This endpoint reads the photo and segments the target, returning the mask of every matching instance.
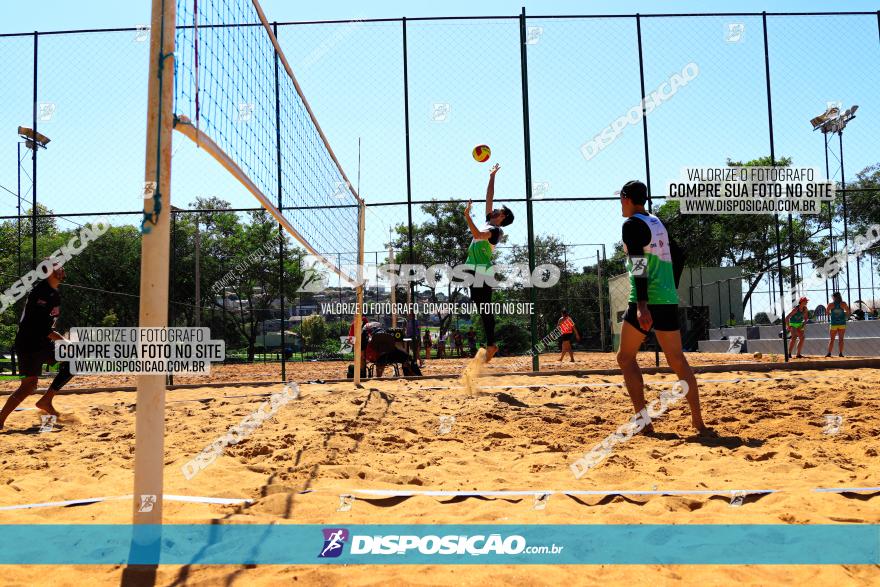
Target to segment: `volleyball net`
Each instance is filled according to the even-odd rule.
[[[351,286],[358,282],[359,214],[362,202],[335,155],[296,78],[259,3],[255,0],[177,0],[174,109],[174,128],[210,154],[268,210],[294,239],[321,263]],[[326,251],[347,251],[342,254],[326,255]]]

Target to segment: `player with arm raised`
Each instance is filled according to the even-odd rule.
[[[493,208],[495,177],[501,165],[495,164],[490,170],[486,196],[486,222],[480,226],[476,225],[470,215],[472,200],[467,203],[464,213],[473,239],[468,248],[466,263],[474,277],[474,283],[470,289],[472,303],[476,304],[486,336],[486,360],[490,361],[497,351],[495,336],[495,317],[489,306],[492,301],[492,286],[485,282],[493,277],[492,255],[503,234],[501,227],[510,225],[515,219],[511,210],[505,206],[498,209]]]

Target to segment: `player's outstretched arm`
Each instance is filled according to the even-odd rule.
[[[493,211],[494,187],[495,175],[500,168],[500,164],[496,164],[490,169],[486,195],[486,215],[489,215]]]
[[[473,237],[478,240],[487,240],[490,236],[490,231],[480,231],[471,217],[471,211],[472,201],[469,200],[465,207],[464,214]]]

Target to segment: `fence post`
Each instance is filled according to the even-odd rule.
[[[644,149],[646,172],[646,184],[648,192],[648,209],[649,213],[653,213],[652,200],[650,168],[647,116],[645,101],[646,96],[645,91],[644,66],[640,14],[636,13],[636,22],[638,46],[639,67],[641,96],[641,103],[643,134]]]
[[[530,137],[528,91],[526,28],[526,14],[524,6],[520,16],[520,46],[524,142],[524,155],[526,190],[526,199],[528,250],[530,274],[534,272],[535,264],[534,235],[532,199],[532,179],[530,149]],[[529,295],[532,311],[530,315],[530,326],[532,357],[532,371],[539,371],[539,353],[535,352],[537,344],[537,317],[535,313],[536,299],[536,292],[534,287],[529,287]]]
[[[765,70],[765,75],[767,98],[768,121],[770,148],[771,165],[775,166],[775,154],[772,109],[772,105],[768,41],[766,15],[766,10],[762,14]],[[780,299],[784,305],[785,300],[784,291],[784,285],[781,258],[781,245],[779,225],[779,216],[778,213],[774,215],[775,238],[777,250],[777,269],[779,284]],[[783,315],[782,317],[783,321],[782,338],[785,363],[789,361],[787,334],[784,323],[787,306],[785,306],[779,308]]]
[[[600,346],[603,353],[606,349],[605,322],[605,309],[603,292],[604,288],[602,280],[602,260],[599,252],[597,249],[597,271],[599,306],[600,338]]]
[[[846,184],[844,166],[843,138],[843,129],[838,131],[839,143],[840,165],[842,194],[842,206],[844,230],[844,237],[843,248],[845,252],[848,248],[849,241],[848,234],[848,216],[847,207]],[[846,258],[847,294],[847,304],[851,307],[851,291],[850,264],[849,255]],[[860,262],[857,258],[856,263]],[[859,298],[861,296],[859,290]]]
[[[412,205],[411,170],[410,139],[409,103],[408,82],[408,62],[407,39],[407,18],[402,17],[403,67],[404,107],[405,139],[406,182],[407,196],[408,240],[408,261],[410,265],[414,265],[413,234]],[[410,283],[408,288],[410,293],[409,300],[413,297],[414,284]]]
[[[286,318],[284,299],[284,243],[285,239],[283,227],[279,222],[278,226],[279,244],[279,265],[278,269],[280,310],[281,316],[280,341],[281,369],[281,381],[286,383],[286,346],[285,342]],[[276,127],[276,146],[278,211],[283,215],[282,163],[281,146],[280,117],[279,61],[279,56],[275,51],[274,68]],[[272,23],[273,33],[277,40],[278,34],[277,21]],[[264,348],[265,346],[265,332],[264,334]]]
[[[21,223],[22,219],[21,208],[21,166],[22,162],[21,151],[21,139],[17,143],[17,229],[17,275],[22,275],[22,253],[21,249],[22,245],[22,230]]]
[[[33,37],[33,91],[32,120],[34,135],[34,139],[32,147],[32,210],[31,219],[32,225],[31,229],[32,235],[32,269],[36,269],[37,263],[37,157],[38,145],[36,139],[38,128],[38,119],[37,115],[38,105],[38,32],[34,30]]]

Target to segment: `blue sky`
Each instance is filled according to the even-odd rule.
[[[489,21],[413,22],[408,26],[409,90],[413,199],[482,197],[487,167],[471,160],[470,148],[483,142],[493,147],[493,161],[502,162],[496,198],[522,198],[525,192],[518,24],[514,19]],[[627,127],[613,144],[587,162],[579,148],[638,102],[640,94],[635,22],[632,18],[591,20],[543,19],[529,18],[538,42],[528,46],[531,141],[533,178],[550,197],[609,196],[628,179],[646,177],[642,124]],[[54,142],[40,158],[40,201],[60,212],[139,209],[146,85],[146,45],[127,32],[40,37],[39,100],[55,104],[53,119],[39,126]],[[699,65],[700,75],[648,117],[652,188],[657,193],[686,166],[723,165],[726,159],[747,159],[769,154],[761,17],[642,18],[646,89],[650,91],[691,61]],[[352,181],[358,176],[358,138],[362,141],[360,188],[367,202],[401,201],[406,195],[400,23],[370,23],[359,25],[313,25],[282,27],[279,40],[328,138]],[[824,167],[822,136],[812,132],[808,121],[833,100],[862,107],[845,138],[847,176],[880,160],[875,141],[880,132],[880,40],[876,15],[862,16],[768,18],[776,155],[793,157],[795,165]],[[271,21],[431,16],[516,15],[524,4],[529,14],[609,14],[732,11],[877,11],[880,1],[736,2],[442,2],[298,2],[266,0],[261,3]],[[0,32],[136,26],[148,20],[149,2],[43,2],[5,6]],[[10,130],[0,149],[0,185],[15,189],[14,127],[31,121],[32,38],[0,38],[4,51],[3,80],[21,80],[0,87],[0,127]],[[535,232],[556,235],[569,243],[615,243],[619,238],[619,215],[614,202],[535,203]],[[217,195],[245,207],[256,202],[181,137],[176,137],[173,202],[181,207],[197,196]],[[406,206],[374,208],[367,220],[367,250],[381,249],[391,225],[406,220]],[[518,221],[508,232],[509,243],[525,244],[525,222]],[[745,25],[742,40],[728,43],[724,32],[731,23]],[[0,214],[14,214],[15,198],[1,194]],[[431,119],[437,103],[449,105],[446,120]],[[593,256],[596,246],[574,248],[574,258]],[[519,219],[525,219],[524,204],[511,205]]]

